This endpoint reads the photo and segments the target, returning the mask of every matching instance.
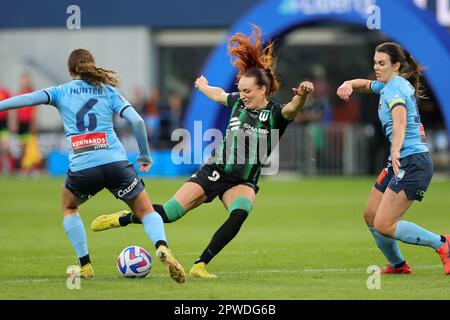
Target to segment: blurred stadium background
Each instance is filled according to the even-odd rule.
[[[100,65],[117,71],[122,81],[122,92],[146,120],[156,166],[149,175],[168,177],[190,174],[197,166],[175,166],[170,159],[171,148],[178,142],[170,141],[173,129],[184,127],[191,129],[193,120],[203,120],[203,130],[213,127],[223,128],[227,114],[196,95],[193,91],[194,79],[204,72],[212,84],[234,89],[233,79],[229,75],[229,58],[222,49],[228,35],[236,31],[248,32],[250,23],[258,23],[271,39],[277,41],[278,71],[283,87],[274,99],[287,102],[291,98],[290,89],[304,79],[314,80],[316,92],[283,137],[278,155],[281,173],[305,175],[375,175],[383,167],[389,150],[379,125],[377,113],[378,97],[373,95],[356,95],[347,103],[338,100],[335,94],[337,87],[346,79],[362,77],[374,78],[371,73],[374,47],[381,42],[391,40],[399,42],[421,63],[428,67],[424,80],[429,99],[421,100],[419,106],[437,172],[448,176],[450,172],[449,139],[450,93],[433,84],[440,80],[430,77],[439,69],[448,76],[449,47],[450,5],[448,0],[394,1],[398,13],[387,13],[390,1],[281,0],[277,1],[233,0],[220,2],[175,0],[169,1],[57,1],[20,1],[2,0],[0,6],[0,86],[13,95],[31,90],[60,84],[70,79],[66,69],[66,60],[71,50],[78,47],[90,48]],[[9,115],[9,167],[2,156],[2,172],[36,174],[64,175],[67,168],[67,146],[58,113],[51,105],[36,108],[36,131],[39,151],[34,164],[32,154],[26,170],[20,170],[24,152],[17,134],[21,121],[32,121],[30,115]],[[132,159],[137,149],[128,125],[117,117],[116,128]],[[381,30],[367,28],[364,12],[369,4],[380,5]],[[438,38],[447,52],[446,61],[431,59],[424,61],[420,58],[434,57],[431,38]],[[408,18],[414,15],[431,26],[423,32],[415,21],[402,20],[398,15]],[[271,4],[277,11],[266,12]],[[79,20],[74,16],[79,8]]]

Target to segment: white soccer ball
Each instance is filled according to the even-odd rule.
[[[141,278],[146,276],[150,272],[152,264],[152,260],[150,254],[144,249],[138,246],[129,246],[122,251],[119,255],[117,261],[117,267],[119,272],[123,277],[130,278]]]

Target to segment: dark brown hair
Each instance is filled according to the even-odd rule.
[[[279,81],[275,75],[276,59],[273,50],[273,43],[269,42],[263,47],[261,43],[261,30],[257,25],[252,25],[252,32],[249,38],[244,33],[237,33],[228,40],[228,54],[232,56],[231,62],[239,71],[237,77],[238,81],[243,76],[250,77],[254,77],[258,86],[265,85],[267,89],[266,93],[267,97],[273,95],[279,88]]]
[[[77,49],[72,51],[69,57],[68,62],[68,68],[71,75],[78,75],[83,80],[95,85],[100,88],[105,84],[112,85],[110,86],[117,87],[119,84],[119,80],[117,76],[115,71],[102,68],[96,66],[94,58],[92,54],[88,50],[84,49]]]
[[[384,53],[389,55],[392,65],[398,62],[400,63],[399,74],[410,82],[415,89],[416,96],[423,97],[423,93],[422,86],[420,82],[420,78],[425,67],[417,63],[409,53],[408,51],[402,48],[399,44],[392,42],[387,42],[381,44],[376,47],[375,51]]]

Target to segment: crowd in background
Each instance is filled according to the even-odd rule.
[[[159,149],[169,148],[171,145],[171,133],[176,129],[182,127],[182,120],[183,112],[185,109],[185,102],[182,96],[178,93],[174,91],[169,92],[166,98],[161,97],[161,92],[159,88],[150,88],[147,92],[143,93],[138,89],[135,89],[130,101],[135,108],[145,121],[150,145],[154,148]]]
[[[22,175],[38,174],[42,168],[42,159],[37,142],[37,112],[33,105],[14,110],[0,112],[0,169],[3,174],[18,173]],[[12,95],[17,95],[29,93],[35,90],[33,86],[32,77],[28,72],[23,72],[20,78],[20,88],[18,92],[12,93],[5,87],[0,84],[0,100],[8,98]]]
[[[332,124],[339,125],[370,124],[376,128],[378,121],[377,107],[378,99],[377,95],[352,95],[349,101],[345,102],[336,98],[335,89],[329,82],[324,65],[316,64],[311,66],[310,73],[315,89],[304,108],[293,122],[297,125],[308,126],[308,132],[319,154],[324,151],[323,146],[324,135],[323,128]],[[31,106],[6,112],[0,112],[0,169],[2,174],[12,174],[29,175],[39,174],[45,166],[44,160],[38,146],[37,133],[38,128],[37,109]],[[175,91],[168,91],[163,97],[161,88],[154,87],[146,89],[135,88],[131,94],[125,96],[135,108],[145,121],[148,132],[149,143],[152,149],[168,149],[172,147],[171,135],[174,130],[181,127],[184,113],[188,98]],[[425,128],[438,133],[431,142],[435,151],[441,151],[448,155],[448,138],[445,134],[445,128],[442,115],[431,92],[425,92],[429,99],[419,100],[419,107]],[[11,93],[4,82],[0,84],[0,101],[13,95],[27,93],[34,90],[32,76],[27,72],[23,72],[20,78],[20,91]],[[385,159],[388,152],[382,132],[374,129],[371,147],[371,154],[377,155],[381,159]],[[130,127],[118,117],[115,120],[115,127],[120,135],[129,133]],[[377,171],[376,164],[369,172]]]

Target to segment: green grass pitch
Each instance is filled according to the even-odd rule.
[[[90,230],[90,223],[96,216],[126,208],[123,203],[104,190],[82,206],[80,211],[86,227],[91,257],[96,274],[95,280],[81,281],[81,290],[68,290],[65,273],[67,265],[76,263],[76,256],[63,230],[60,209],[60,190],[64,180],[45,178],[35,180],[0,178],[0,299],[415,299],[450,299],[450,277],[445,277],[438,255],[429,248],[400,244],[403,254],[415,271],[411,276],[382,276],[380,289],[368,290],[367,285],[369,265],[385,266],[385,260],[377,248],[362,218],[363,209],[374,178],[312,178],[284,181],[264,179],[253,211],[236,238],[209,264],[209,271],[218,275],[218,279],[190,279],[180,285],[171,280],[160,262],[154,259],[151,275],[143,279],[122,279],[116,268],[116,257],[125,246],[134,245],[145,247],[153,257],[155,251],[140,225],[131,225],[126,228],[94,233]],[[193,210],[180,221],[165,226],[170,246],[187,271],[209,241],[211,236],[228,215],[218,200]],[[450,181],[434,179],[423,202],[414,204],[404,218],[438,233],[450,233]],[[164,180],[146,179],[146,186],[154,203],[164,202],[180,187],[184,180]]]

